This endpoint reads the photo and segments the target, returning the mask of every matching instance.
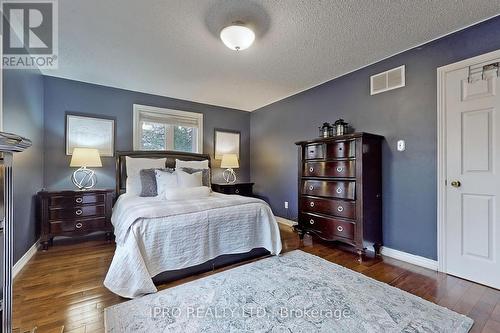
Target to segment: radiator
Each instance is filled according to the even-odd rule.
[[[0,132],[0,181],[4,184],[0,184],[0,199],[3,203],[3,208],[0,213],[2,222],[1,228],[3,239],[3,260],[2,289],[2,332],[12,333],[12,279],[13,257],[13,185],[13,180],[12,176],[13,170],[13,154],[19,152],[23,151],[31,146],[31,140],[10,133]]]

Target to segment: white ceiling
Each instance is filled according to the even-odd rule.
[[[499,13],[500,0],[398,0],[336,0],[146,0],[59,0],[59,69],[51,71],[47,70],[43,74],[165,96],[251,111],[329,80],[363,66]],[[255,44],[244,52],[229,51],[218,38],[218,32],[227,24],[237,20],[243,20],[254,26],[257,35]]]

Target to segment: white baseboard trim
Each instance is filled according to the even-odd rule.
[[[277,216],[275,216],[276,219],[278,223],[291,227],[292,227],[298,224],[297,222],[281,217]]]
[[[13,267],[12,274],[12,278],[14,279],[29,261],[34,255],[38,250],[39,240],[37,240],[31,247],[16,263]]]
[[[438,271],[438,262],[435,260],[429,259],[421,256],[415,255],[401,251],[386,247],[381,247],[381,255],[389,257],[399,260],[412,264],[433,270]]]

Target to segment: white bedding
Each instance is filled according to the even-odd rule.
[[[270,207],[263,200],[239,196],[213,193],[207,198],[178,201],[169,201],[156,198],[139,197],[135,195],[123,194],[118,200],[113,210],[112,222],[115,229],[117,248],[103,285],[113,292],[124,297],[132,298],[158,291],[152,281],[152,277],[164,271],[180,269],[200,264],[224,254],[245,253],[255,248],[264,247],[273,254],[281,253],[281,243],[279,229]]]

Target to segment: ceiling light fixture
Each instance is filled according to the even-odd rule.
[[[249,28],[245,26],[240,22],[236,22],[232,25],[224,28],[220,33],[220,37],[224,44],[229,48],[233,50],[238,51],[246,49],[251,46],[255,39],[255,33]]]

